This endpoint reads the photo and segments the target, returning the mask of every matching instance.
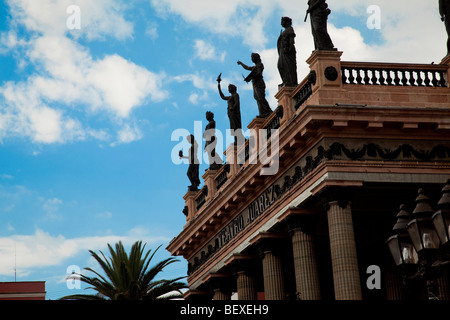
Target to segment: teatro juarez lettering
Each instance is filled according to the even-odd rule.
[[[229,242],[256,219],[278,199],[281,195],[279,185],[274,184],[269,187],[254,201],[218,233],[194,258],[190,259],[188,267],[188,274],[192,273],[196,268],[207,260],[216,252]]]

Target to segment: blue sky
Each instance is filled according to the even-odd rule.
[[[241,97],[241,110],[244,127],[258,114],[250,86],[241,79],[246,72],[236,64],[237,59],[249,64],[251,52],[260,52],[264,64],[268,98],[272,109],[276,108],[275,94],[280,80],[276,66],[276,41],[281,29],[280,18],[286,15],[293,19],[296,39],[299,81],[308,74],[306,61],[313,49],[309,23],[303,23],[307,1],[282,0],[139,0],[130,2],[117,0],[8,0],[0,3],[0,281],[13,281],[16,268],[17,281],[46,280],[47,299],[55,299],[75,291],[67,289],[65,279],[67,266],[96,267],[87,250],[106,250],[106,244],[121,240],[128,246],[139,239],[147,243],[147,247],[153,249],[162,244],[157,260],[169,257],[165,247],[184,227],[183,197],[189,184],[186,174],[187,165],[176,165],[171,158],[172,150],[181,141],[171,141],[171,134],[178,129],[194,130],[194,121],[202,121],[202,127],[206,126],[205,111],[214,111],[218,130],[228,129],[226,105],[218,96],[215,79],[222,72],[224,89],[228,83],[236,84]],[[328,0],[331,10],[329,32],[337,48],[344,52],[342,60],[438,63],[445,55],[446,32],[438,14],[437,1],[413,0],[344,1]],[[66,21],[71,16],[66,10],[71,4],[80,7],[81,29],[68,30]],[[369,4],[380,7],[380,29],[368,29],[367,24]],[[186,275],[186,262],[182,261],[171,266],[162,276],[169,278]],[[204,172],[207,164],[202,164],[200,171]]]

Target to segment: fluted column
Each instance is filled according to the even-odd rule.
[[[264,251],[262,260],[263,272],[264,287],[265,297],[266,300],[285,300],[286,297],[284,283],[281,259],[279,256],[275,255],[273,251]]]
[[[257,300],[257,293],[256,288],[254,276],[248,275],[246,271],[238,271],[237,274],[237,286],[238,300]]]
[[[386,284],[386,296],[387,300],[405,300],[405,289],[401,279],[400,276],[397,271],[393,269],[389,269],[385,274]]]
[[[320,300],[321,298],[319,278],[312,234],[305,233],[300,229],[298,228],[291,231],[294,263],[296,284],[297,291],[301,300]]]
[[[351,203],[347,202],[343,204],[337,201],[329,201],[328,217],[328,221],[330,244],[335,294],[336,300],[361,300],[362,296],[360,283],[360,279],[352,218]]]
[[[213,300],[231,300],[231,294],[227,292],[224,292],[220,289],[214,289],[213,292],[214,290]]]

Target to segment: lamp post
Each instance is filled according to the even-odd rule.
[[[450,178],[447,182],[446,186],[442,189],[441,193],[441,197],[438,203],[438,211],[432,215],[432,220],[433,224],[439,238],[443,246],[444,246],[448,249],[450,241]]]
[[[441,192],[441,198],[438,204],[438,211],[434,212],[430,204],[430,200],[424,193],[424,189],[419,189],[415,208],[411,216],[407,213],[403,204],[397,216],[397,222],[394,226],[393,230],[393,234],[386,242],[398,269],[400,270],[405,284],[414,279],[419,278],[425,281],[429,300],[434,300],[438,299],[437,277],[439,277],[442,267],[450,263],[450,261],[438,261],[438,254],[449,249],[450,229],[450,178]]]

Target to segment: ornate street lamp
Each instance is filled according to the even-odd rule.
[[[419,194],[416,200],[416,206],[413,212],[413,219],[408,223],[406,228],[416,250],[420,257],[427,260],[434,256],[440,245],[440,241],[431,219],[434,212],[430,204],[430,201],[428,197],[424,195],[424,190],[419,188]]]
[[[440,247],[440,240],[432,222],[431,217],[433,215],[434,211],[430,204],[430,199],[424,194],[424,190],[421,188],[418,192],[419,194],[415,201],[416,202],[416,206],[413,212],[413,219],[408,223],[406,228],[416,251],[419,256],[419,265],[417,273],[414,277],[419,277],[425,281],[429,300],[434,300],[438,299],[437,279],[439,275],[439,266],[432,264],[436,261],[438,251]]]
[[[441,242],[443,246],[448,247],[450,242],[450,178],[444,187],[441,192],[441,198],[438,203],[438,211],[432,216],[432,220],[434,227]]]
[[[421,279],[425,281],[428,294],[428,299],[433,300],[438,299],[437,279],[440,275],[444,267],[450,264],[450,260],[439,261],[439,256],[445,249],[450,251],[450,178],[441,192],[442,196],[438,204],[438,211],[434,212],[430,204],[430,199],[424,195],[424,190],[419,188],[419,194],[415,201],[416,206],[411,216],[406,212],[404,204],[397,216],[397,222],[393,229],[393,234],[386,242],[390,250],[396,264],[399,269],[403,279],[404,284],[408,286],[413,279]]]
[[[411,269],[415,265],[417,264],[419,259],[416,251],[412,243],[406,230],[406,227],[410,221],[410,214],[406,211],[406,207],[403,203],[400,207],[400,210],[396,217],[397,221],[392,230],[393,235],[388,238],[386,242],[396,265],[398,267]]]

